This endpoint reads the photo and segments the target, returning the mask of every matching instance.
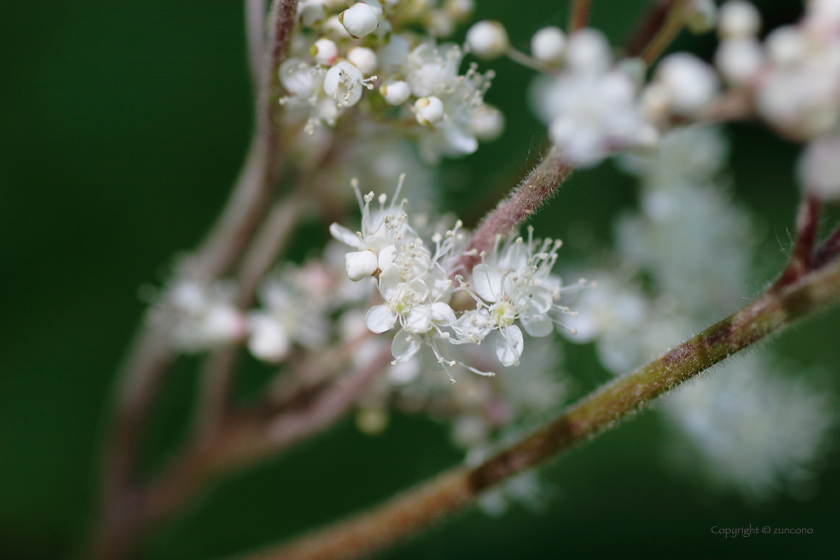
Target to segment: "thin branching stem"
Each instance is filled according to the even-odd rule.
[[[164,374],[174,358],[169,336],[173,321],[172,311],[164,305],[152,320],[148,320],[142,325],[119,377],[114,418],[104,447],[103,480],[99,524],[96,530],[93,556],[102,560],[124,557],[143,528],[138,526],[137,505],[140,493],[137,469],[137,446],[147,414]],[[234,264],[255,231],[274,186],[280,162],[275,124],[277,108],[271,101],[273,78],[285,52],[294,22],[297,0],[275,0],[272,6],[268,53],[263,59],[261,87],[257,94],[255,132],[243,167],[230,198],[206,240],[185,265],[185,271],[196,279],[210,281],[227,272]],[[256,25],[255,6],[249,6],[247,32],[262,35],[264,27]],[[249,50],[258,43],[257,37],[249,37]]]
[[[624,47],[625,55],[629,57],[640,57],[649,65],[659,57],[682,29],[684,25],[683,12],[688,0],[655,0],[635,27]]]
[[[388,345],[368,361],[332,382],[310,402],[288,409],[277,415],[271,415],[269,411],[256,410],[231,416],[211,441],[196,440],[196,445],[154,480],[142,497],[141,506],[145,526],[151,524],[172,513],[189,500],[210,478],[219,473],[275,455],[329,427],[355,405],[359,397],[392,360]]]
[[[570,7],[570,14],[568,26],[570,33],[588,26],[592,0],[573,0]]]
[[[615,380],[571,407],[548,424],[474,468],[455,468],[371,510],[286,544],[241,557],[242,560],[345,560],[370,556],[469,506],[481,492],[541,463],[613,426],[620,420],[665,393],[738,352],[782,330],[797,320],[820,311],[840,300],[840,260],[835,260],[819,269],[814,269],[782,288],[773,287],[741,310],[665,353],[650,363],[625,376]]]

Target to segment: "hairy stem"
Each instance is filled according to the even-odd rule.
[[[820,270],[812,271],[795,282],[779,289],[772,288],[741,310],[660,356],[655,360],[631,373],[615,380],[571,407],[550,423],[473,469],[457,468],[413,489],[376,508],[287,544],[242,557],[249,560],[333,560],[366,557],[399,541],[468,506],[483,491],[525,470],[536,466],[565,450],[604,431],[629,414],[666,392],[730,356],[781,330],[798,319],[822,310],[840,300],[840,261],[836,261]]]
[[[472,238],[464,254],[455,266],[456,273],[461,274],[469,273],[480,260],[480,252],[489,251],[494,247],[497,236],[506,234],[526,220],[544,203],[553,196],[557,189],[571,174],[572,168],[564,159],[559,148],[553,147],[526,179],[484,219]]]

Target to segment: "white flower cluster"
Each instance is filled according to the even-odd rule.
[[[174,308],[176,320],[172,333],[172,345],[178,350],[190,353],[206,351],[235,342],[245,342],[252,355],[262,361],[273,364],[286,360],[294,344],[310,350],[323,347],[330,337],[331,326],[327,316],[335,309],[358,302],[365,296],[328,262],[310,261],[299,267],[290,265],[283,266],[267,276],[260,287],[259,296],[261,307],[250,310],[242,310],[235,304],[236,284],[226,281],[206,284],[190,280],[178,281],[166,292],[162,301]]]
[[[641,212],[620,218],[617,229],[618,247],[625,264],[646,271],[653,285],[645,292],[634,281],[620,280],[614,275],[594,275],[599,288],[586,291],[576,304],[581,313],[574,342],[595,341],[600,360],[606,368],[620,375],[652,358],[663,349],[678,343],[741,306],[751,274],[751,249],[755,244],[754,229],[744,211],[731,203],[716,177],[728,152],[724,141],[717,129],[690,127],[664,135],[658,158],[625,157],[624,167],[642,178]],[[803,380],[784,375],[765,354],[732,361],[701,382],[680,388],[665,400],[663,409],[682,435],[682,441],[703,458],[702,467],[714,480],[742,491],[749,499],[765,497],[809,476],[824,451],[835,417],[831,401]]]
[[[530,336],[543,337],[553,332],[557,314],[570,312],[557,303],[563,292],[577,289],[581,284],[562,288],[560,278],[551,274],[561,243],[550,240],[534,241],[530,227],[527,243],[523,238],[498,239],[492,254],[481,253],[482,262],[472,270],[472,283],[466,283],[453,267],[461,255],[467,240],[459,222],[444,233],[435,233],[431,238],[435,250],[431,251],[409,223],[404,201],[399,203],[399,187],[389,205],[385,194],[378,196],[378,208],[373,205],[375,196],[372,192],[359,199],[362,212],[361,229],[355,233],[335,223],[329,229],[335,238],[356,250],[346,254],[346,273],[354,281],[372,277],[383,302],[368,310],[365,321],[371,332],[382,333],[397,328],[392,347],[395,364],[409,360],[423,348],[427,348],[446,372],[458,362],[449,358],[448,345],[481,344],[490,333],[497,332],[496,355],[504,366],[516,365],[523,351],[524,339],[517,320]],[[464,291],[474,298],[474,308],[462,311],[458,317],[449,304],[455,291]],[[485,375],[493,374],[464,365],[471,371]]]
[[[504,123],[501,112],[482,101],[493,74],[480,75],[473,64],[464,75],[458,73],[464,55],[458,46],[450,43],[436,44],[435,38],[450,34],[457,23],[469,18],[472,8],[471,0],[448,0],[438,9],[435,2],[408,2],[363,0],[338,13],[347,4],[339,0],[306,0],[298,5],[299,24],[291,43],[290,57],[279,68],[279,80],[288,94],[280,100],[286,106],[286,119],[306,119],[305,130],[311,135],[319,125],[335,126],[347,108],[358,106],[369,121],[391,123],[391,128],[418,139],[423,158],[433,164],[442,156],[459,156],[472,153],[477,149],[479,140],[492,140],[500,135]],[[418,24],[425,26],[430,35],[422,36],[405,29]]]
[[[748,0],[730,0],[721,7],[718,18],[718,33],[721,40],[714,59],[717,69],[731,89],[745,93],[752,99],[757,113],[773,127],[787,137],[808,143],[800,165],[800,175],[805,189],[823,199],[840,200],[840,175],[836,172],[840,157],[840,0],[808,0],[804,17],[797,23],[778,27],[772,30],[762,42],[757,38],[762,22],[758,10]]]
[[[536,33],[531,44],[534,58],[553,64],[562,64],[561,70],[551,76],[543,76],[536,84],[533,97],[536,112],[549,125],[549,135],[553,143],[562,148],[565,156],[574,164],[580,166],[593,166],[614,151],[641,146],[647,147],[654,146],[658,139],[658,132],[643,113],[639,97],[639,85],[631,69],[614,63],[610,46],[605,36],[599,30],[583,29],[572,34],[567,40],[557,28],[546,28]]]

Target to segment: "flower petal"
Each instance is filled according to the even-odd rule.
[[[553,294],[548,288],[541,286],[533,286],[530,291],[529,305],[536,311],[540,313],[545,313],[549,311],[553,305]]]
[[[402,328],[395,336],[392,343],[392,354],[397,362],[402,362],[408,360],[418,352],[422,345],[422,337],[407,332]]]
[[[445,325],[447,326],[454,325],[457,319],[454,312],[448,304],[438,302],[431,304],[432,321],[440,325]]]
[[[366,315],[365,320],[366,325],[371,332],[379,334],[388,331],[395,325],[397,318],[386,305],[376,305],[369,309]]]
[[[391,266],[380,271],[378,287],[380,293],[386,301],[390,301],[397,297],[401,288],[402,280],[399,268],[398,266]]]
[[[352,247],[357,248],[361,247],[361,239],[352,231],[336,223],[332,223],[329,229],[330,232],[333,237],[340,242]]]
[[[379,251],[378,261],[378,265],[380,270],[384,270],[390,266],[396,258],[397,254],[397,248],[393,245],[388,245]]]
[[[426,305],[420,305],[412,308],[405,320],[405,329],[410,332],[421,333],[426,332],[431,329],[432,315],[432,310],[430,306]]]
[[[507,367],[517,365],[520,357],[524,348],[524,340],[520,329],[516,325],[501,329],[498,334],[496,346],[496,353],[498,358],[503,365]]]
[[[473,283],[476,294],[484,300],[488,302],[495,302],[501,295],[501,277],[497,271],[482,263],[475,266],[473,270]]]
[[[353,281],[358,281],[363,278],[372,276],[378,268],[376,255],[372,251],[364,250],[363,251],[349,252],[345,255],[345,266],[348,277]]]
[[[534,337],[545,337],[552,333],[554,328],[554,324],[546,314],[536,314],[529,315],[524,315],[520,317],[520,321],[525,331],[530,335]]]

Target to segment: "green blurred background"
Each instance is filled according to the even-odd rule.
[[[251,108],[245,56],[241,2],[232,0],[75,0],[71,2],[0,2],[0,371],[0,559],[54,559],[80,553],[96,497],[96,461],[115,372],[144,308],[137,288],[161,280],[174,253],[195,247],[224,201],[241,162],[249,135]],[[692,479],[665,467],[663,447],[666,431],[653,413],[647,413],[564,457],[544,471],[557,490],[546,512],[537,514],[515,507],[497,521],[473,511],[385,555],[392,559],[529,558],[591,555],[720,558],[750,556],[836,558],[840,495],[840,461],[836,452],[828,457],[817,497],[804,503],[785,498],[758,509],[746,507],[736,496],[714,496]],[[461,460],[449,445],[446,427],[430,420],[397,416],[388,431],[376,438],[359,434],[349,420],[273,462],[221,481],[145,545],[143,558],[190,560],[216,558],[292,534],[372,504]],[[766,233],[755,278],[745,292],[754,295],[783,263],[797,197],[792,168],[797,150],[755,126],[733,127],[735,195],[761,219]],[[492,64],[499,75],[487,98],[506,113],[510,127],[503,138],[468,158],[446,164],[446,207],[473,216],[471,201],[513,180],[546,140],[523,103],[530,73],[505,61]],[[547,211],[534,220],[541,234],[562,237],[584,224],[594,236],[589,249],[609,245],[611,217],[636,200],[631,182],[608,166],[577,174]],[[799,364],[838,374],[840,313],[835,309],[774,340],[774,351]],[[192,361],[183,361],[171,377],[157,412],[150,449],[159,458],[179,442],[196,380]],[[505,21],[515,45],[525,48],[531,33],[543,25],[564,23],[567,2],[480,0],[476,17]],[[646,4],[645,0],[594,0],[593,21],[619,42]],[[570,348],[566,366],[580,378],[579,393],[607,379],[589,346]],[[722,540],[710,527],[749,525],[814,528],[813,534]],[[770,26],[796,18],[800,3],[782,0],[759,2]],[[309,227],[315,236],[299,235],[292,253],[300,256],[323,240],[323,228]],[[708,57],[713,41],[687,37],[680,44]],[[586,247],[571,246],[566,258],[581,258]]]

